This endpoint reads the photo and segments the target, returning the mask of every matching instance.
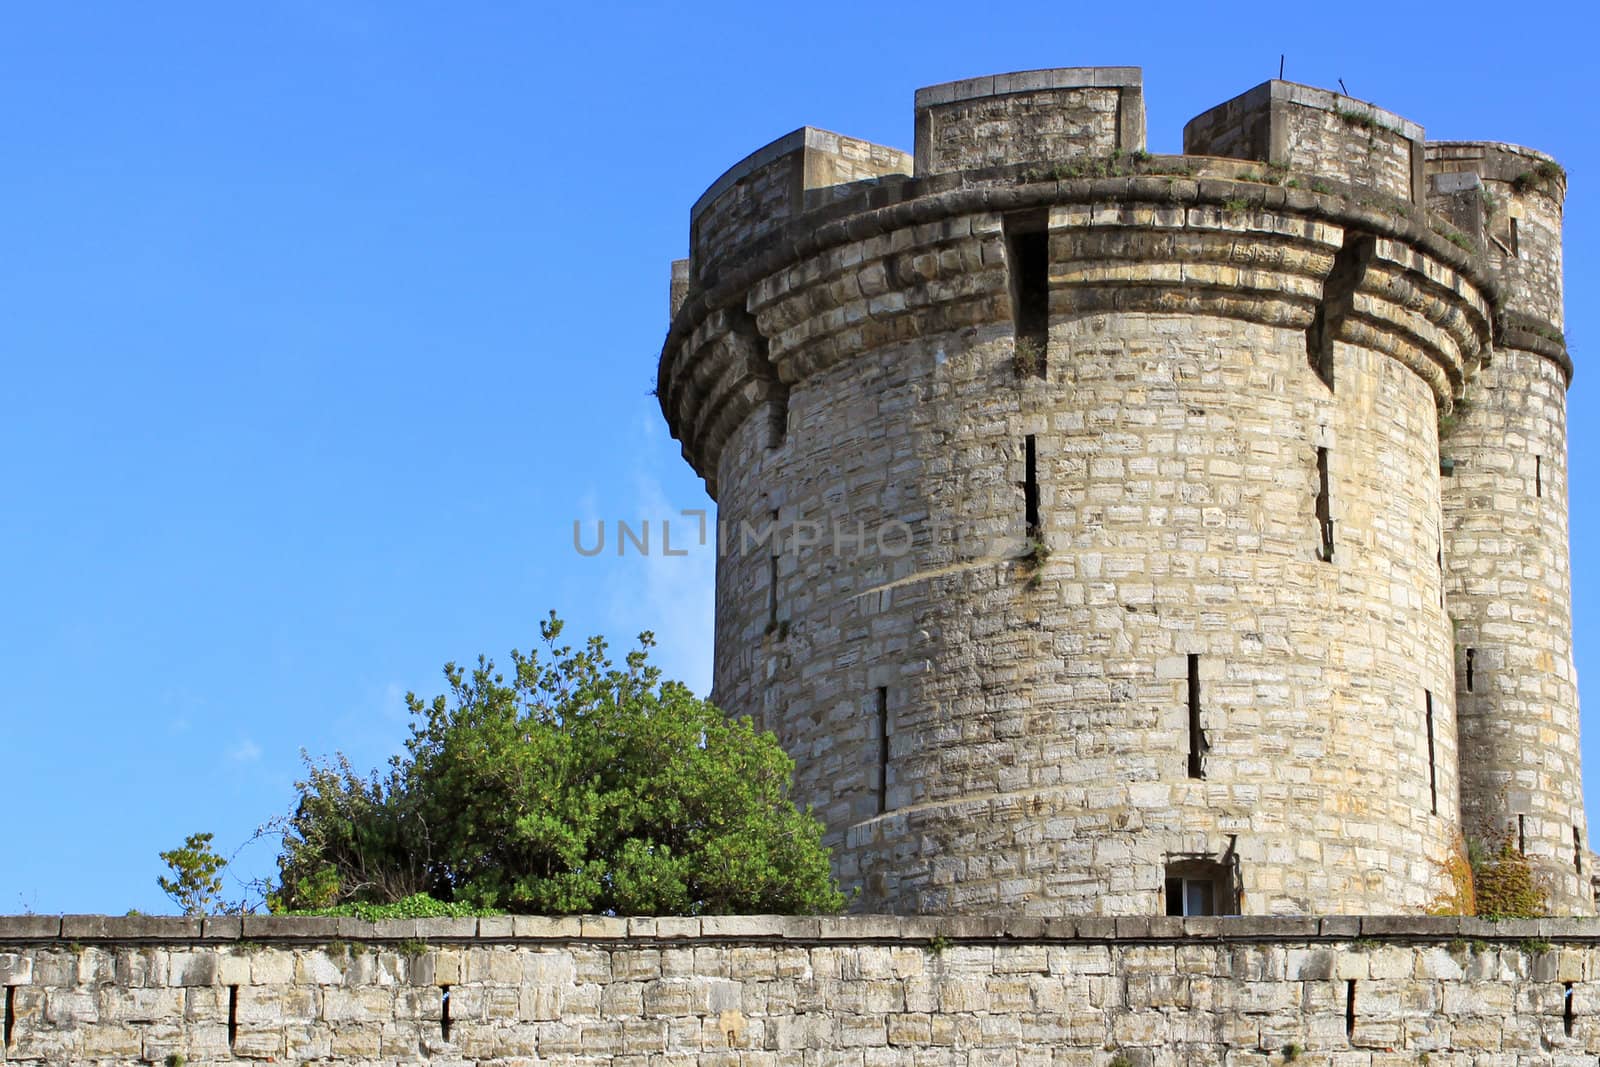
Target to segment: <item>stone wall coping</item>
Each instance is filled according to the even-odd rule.
[[[153,944],[203,947],[229,943],[302,945],[338,941],[413,941],[445,943],[565,942],[647,946],[691,942],[751,942],[809,945],[833,943],[962,943],[1335,942],[1365,941],[1434,942],[1455,940],[1584,942],[1600,945],[1600,917],[1488,920],[1468,917],[1403,915],[1170,917],[1166,916],[1064,917],[895,916],[891,915],[654,917],[498,915],[475,918],[400,919],[371,922],[350,918],[260,915],[204,917],[70,915],[0,916],[0,945],[41,944],[48,946]]]
[[[1054,89],[1142,87],[1142,68],[1133,66],[1040,69],[985,76],[947,82],[915,90],[914,107],[916,111],[972,99]]]
[[[1421,125],[1371,103],[1340,93],[1312,86],[1274,79],[1266,83],[1272,99],[1320,110],[1354,112],[1396,131],[1409,140],[1425,143],[1424,129]]]
[[[1425,154],[1430,161],[1447,151],[1469,151],[1480,157],[1495,155],[1506,155],[1522,157],[1536,162],[1560,163],[1554,157],[1540,150],[1514,143],[1491,141],[1452,140],[1430,140],[1425,143]]]
[[[1286,103],[1331,112],[1350,112],[1383,126],[1420,145],[1425,144],[1424,130],[1421,125],[1371,103],[1336,92],[1302,84],[1272,79],[1256,86],[1197,115],[1186,124],[1185,130],[1200,120],[1232,105],[1238,104],[1257,108],[1274,103]]]

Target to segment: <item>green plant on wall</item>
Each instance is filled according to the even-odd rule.
[[[170,869],[172,877],[158,876],[158,886],[189,915],[213,914],[221,909],[222,871],[228,862],[212,849],[213,833],[196,833],[188,836],[182,846],[158,854]]]
[[[1475,842],[1469,850],[1478,916],[1492,919],[1541,917],[1548,914],[1547,893],[1537,880],[1527,857],[1517,849],[1509,832],[1486,844]]]

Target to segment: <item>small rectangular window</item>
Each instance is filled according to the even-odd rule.
[[[1201,719],[1199,655],[1189,653],[1187,665],[1188,757],[1187,763],[1188,777],[1195,779],[1204,779],[1204,755],[1209,746],[1205,736]]]
[[[888,692],[887,687],[879,687],[876,692],[877,732],[877,751],[878,759],[876,789],[878,814],[887,812],[887,794],[889,759],[889,731]]]
[[[1581,875],[1583,871],[1582,856],[1582,846],[1581,835],[1579,827],[1575,825],[1572,827],[1573,843],[1573,852],[1574,864],[1576,872]]]
[[[1476,655],[1475,648],[1469,647],[1465,649],[1465,678],[1466,690],[1469,694],[1475,691],[1475,659]]]
[[[779,567],[781,548],[781,527],[779,521],[779,509],[771,511],[772,537],[768,571],[767,610],[767,631],[770,635],[779,629],[778,610]]]
[[[775,630],[778,625],[778,598],[779,568],[779,557],[775,555],[769,557],[768,605],[768,630]]]
[[[1317,447],[1317,468],[1318,488],[1315,504],[1315,512],[1320,538],[1320,547],[1319,558],[1325,561],[1332,562],[1334,553],[1334,527],[1331,512],[1331,493],[1329,463],[1329,450],[1325,447]]]
[[[1536,497],[1542,498],[1542,455],[1535,455],[1535,477]]]
[[[1036,436],[1030,434],[1025,437],[1024,490],[1025,534],[1030,540],[1039,538],[1041,529],[1037,467]]]
[[[1190,859],[1171,862],[1167,865],[1164,883],[1165,913],[1174,916],[1199,916],[1237,914],[1236,895],[1232,887],[1232,873],[1228,865],[1209,859]]]
[[[1518,853],[1522,855],[1526,855],[1526,838],[1525,815],[1519,813],[1517,820]]]
[[[1431,813],[1438,815],[1438,793],[1435,746],[1434,711],[1431,690],[1425,690],[1425,722],[1431,805]]]
[[[1520,248],[1519,229],[1518,220],[1514,217],[1509,218],[1509,240],[1510,256],[1515,257],[1520,257]]]

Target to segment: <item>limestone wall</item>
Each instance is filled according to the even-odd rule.
[[[1026,162],[1057,163],[1084,155],[1139,152],[1145,148],[1145,119],[1141,73],[1138,68],[1110,67],[1040,70],[971,79],[920,89],[916,95],[916,172],[918,176]]]
[[[720,507],[715,701],[773,731],[797,763],[796,796],[823,818],[838,872],[862,909],[904,913],[1163,914],[1170,872],[1206,860],[1246,915],[1426,910],[1449,891],[1444,865],[1463,830],[1476,837],[1512,819],[1564,910],[1589,912],[1566,571],[1564,349],[1554,335],[1546,279],[1559,272],[1560,175],[1535,154],[1496,145],[1435,146],[1432,201],[1423,195],[1423,131],[1399,117],[1320,90],[1273,81],[1191,123],[1189,150],[1238,156],[1151,157],[1116,151],[1101,73],[1055,70],[952,83],[918,93],[918,176],[840,196],[740,247],[688,287],[661,354],[662,411]],[[1524,219],[1520,254],[1498,259],[1473,241],[1495,234],[1477,183],[1502,189],[1495,217]],[[1498,665],[1493,698],[1464,686],[1464,633]]]
[[[1423,129],[1418,125],[1366,102],[1313,87],[1273,79],[1192,119],[1184,128],[1184,152],[1249,159],[1383,192],[1421,204],[1425,198]]]
[[[786,383],[789,436],[773,449],[762,419],[733,432],[719,455],[719,511],[730,533],[777,520],[782,546],[725,544],[718,580],[717,700],[773,730],[798,763],[796,790],[828,826],[837,866],[868,907],[910,912],[1161,913],[1166,864],[1186,856],[1226,857],[1238,866],[1245,910],[1257,913],[1423,908],[1444,891],[1443,857],[1458,828],[1450,625],[1442,606],[1436,414],[1488,312],[1448,268],[1417,260],[1408,245],[1381,242],[1356,298],[1365,312],[1335,346],[1334,391],[1308,365],[1306,331],[1344,229],[1268,211],[1142,206],[1118,214],[1051,192],[1051,334],[1041,377],[1018,377],[1002,215],[957,216],[838,247],[768,278],[750,290],[748,309]],[[1051,552],[1036,574],[1020,563],[1025,531],[1022,485],[1026,437],[1033,435],[1044,540]],[[1187,768],[1187,656],[1197,655],[1206,746],[1204,778]],[[1331,454],[1336,555],[1321,560],[1315,507],[1318,447]],[[1229,264],[1240,236],[1273,248],[1256,269]],[[1406,291],[1462,304],[1458,322]]]
[[[1343,1066],[1591,1063],[1600,1045],[1600,924],[1592,920],[1484,921],[1419,918],[1016,920],[850,918],[554,919],[518,917],[390,922],[261,918],[172,920],[67,916],[0,918],[0,984],[5,996],[2,1063],[33,1065],[271,1062],[304,1064],[653,1065],[1015,1065],[1337,1064]]]
[[[896,174],[909,174],[912,164],[910,157],[895,149],[805,126],[757,150],[719,177],[698,200],[691,211],[691,271],[702,275],[720,258],[741,245],[753,241],[828,199],[830,188]]]
[[[1502,288],[1509,311],[1560,331],[1563,323],[1563,267],[1562,234],[1566,176],[1553,159],[1543,153],[1519,146],[1490,142],[1430,142],[1426,147],[1429,175],[1477,175],[1483,194],[1485,255]]]
[[[1457,218],[1476,213],[1476,231],[1506,306],[1493,356],[1466,389],[1440,450],[1450,476],[1442,479],[1446,529],[1447,598],[1455,629],[1456,685],[1464,766],[1470,769],[1463,793],[1463,819],[1473,836],[1489,840],[1503,835],[1534,859],[1561,909],[1586,909],[1591,901],[1591,865],[1581,793],[1578,696],[1572,650],[1567,505],[1566,394],[1572,371],[1562,338],[1562,212],[1566,178],[1548,157],[1528,149],[1496,143],[1448,142],[1428,145],[1428,167],[1437,189],[1461,188],[1454,198]]]

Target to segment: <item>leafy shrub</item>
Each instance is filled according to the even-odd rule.
[[[1542,917],[1548,914],[1547,892],[1538,883],[1528,859],[1515,848],[1511,835],[1507,833],[1488,845],[1475,847],[1470,851],[1476,898],[1477,915],[1489,919]]]
[[[311,767],[294,814],[282,820],[281,885],[268,899],[273,910],[324,910],[350,905],[444,906],[543,913],[688,914],[827,912],[845,903],[830,873],[818,820],[796,809],[789,792],[793,765],[772,736],[724,713],[646,663],[653,636],[645,634],[622,668],[614,667],[598,636],[577,651],[557,643],[563,626],[553,613],[540,627],[547,653],[513,654],[508,678],[483,656],[470,671],[446,664],[447,693],[427,702],[407,694],[413,721],[405,752],[383,772],[360,777],[343,758]]]

